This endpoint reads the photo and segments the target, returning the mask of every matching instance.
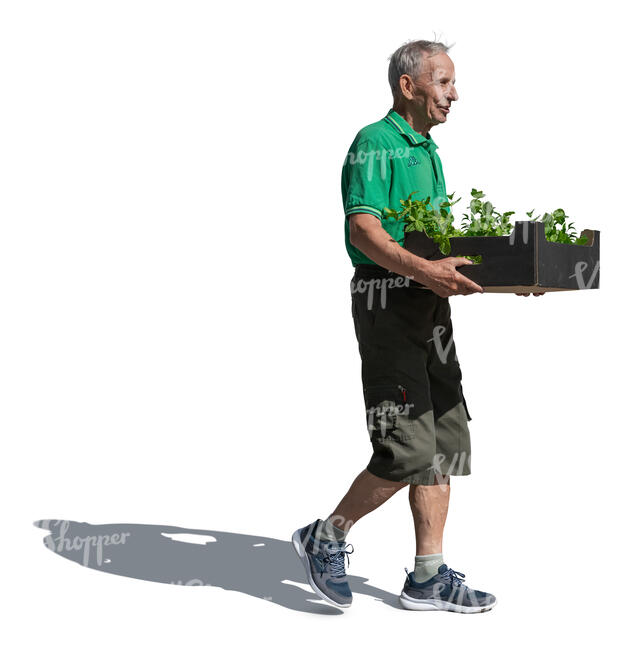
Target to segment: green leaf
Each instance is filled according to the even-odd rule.
[[[399,213],[395,210],[386,207],[383,211],[385,218],[399,219]]]

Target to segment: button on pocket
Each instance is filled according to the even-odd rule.
[[[398,384],[387,384],[364,387],[367,426],[370,437],[376,442],[405,441],[413,438],[416,434],[414,420],[410,419],[410,402],[407,390]]]

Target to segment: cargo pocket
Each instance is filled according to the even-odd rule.
[[[399,384],[384,384],[364,387],[367,428],[372,441],[378,443],[397,441],[408,441],[416,436],[415,420],[410,417],[410,404],[408,391]]]

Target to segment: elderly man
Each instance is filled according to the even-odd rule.
[[[416,538],[415,570],[408,572],[399,600],[405,608],[416,610],[444,609],[464,613],[485,612],[496,604],[495,596],[463,585],[464,575],[448,567],[443,561],[442,540],[450,493],[449,476],[470,474],[470,436],[467,422],[470,418],[461,384],[461,372],[453,340],[449,297],[484,291],[456,269],[472,261],[462,257],[427,260],[404,250],[403,222],[383,218],[383,208],[402,209],[399,202],[416,189],[419,200],[429,196],[436,207],[447,198],[441,162],[429,132],[432,127],[446,122],[453,102],[457,100],[454,65],[447,53],[448,47],[439,42],[415,41],[401,46],[390,58],[389,80],[393,96],[393,107],[382,120],[362,128],[353,142],[344,163],[342,177],[346,248],[355,269],[351,284],[353,320],[362,363],[363,394],[373,453],[367,467],[358,475],[345,496],[326,520],[318,519],[293,533],[293,545],[305,568],[310,586],[324,601],[347,608],[352,600],[343,561],[353,549],[345,540],[351,526],[408,484]]]

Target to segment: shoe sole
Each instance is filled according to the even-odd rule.
[[[309,561],[304,547],[299,534],[299,530],[296,530],[292,537],[292,541],[293,547],[303,566],[306,573],[308,584],[319,597],[329,603],[340,608],[346,608],[350,607],[350,604],[344,604],[336,602],[320,590],[313,580]]]
[[[418,599],[411,597],[403,591],[399,597],[400,604],[406,609],[416,611],[449,611],[459,613],[466,613],[468,614],[485,612],[491,610],[497,603],[496,599],[492,604],[484,606],[465,606],[450,602],[439,600]]]

